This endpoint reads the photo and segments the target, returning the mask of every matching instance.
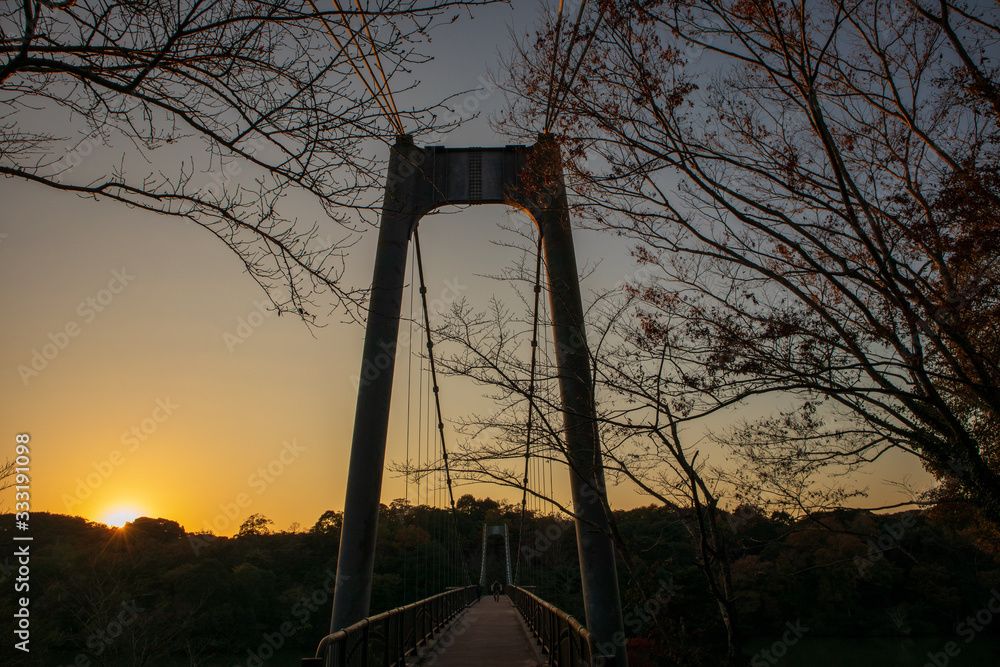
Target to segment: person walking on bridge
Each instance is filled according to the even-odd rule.
[[[494,597],[495,601],[499,602],[499,598],[502,592],[503,588],[499,581],[495,580],[492,586],[492,590]]]

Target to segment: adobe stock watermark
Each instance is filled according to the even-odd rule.
[[[958,459],[950,458],[947,465],[947,469],[944,473],[944,476],[952,482],[956,482],[964,479],[970,468],[966,463],[964,459]]]
[[[149,440],[159,427],[171,417],[180,406],[168,397],[156,399],[155,406],[149,416],[134,424],[120,435],[120,442],[125,449],[113,449],[105,460],[91,462],[92,470],[82,477],[77,477],[73,495],[64,493],[61,498],[68,512],[92,496],[95,491],[126,461],[126,453],[135,453],[142,444]]]
[[[444,121],[448,124],[459,123],[473,118],[478,114],[483,103],[490,99],[497,89],[496,84],[483,76],[479,76],[477,80],[481,87],[471,91],[462,97],[455,107],[445,116]]]
[[[16,369],[23,383],[26,387],[32,379],[39,376],[69,345],[71,340],[82,333],[82,326],[91,323],[101,313],[130,285],[135,278],[124,266],[119,270],[113,270],[107,286],[78,304],[75,311],[82,321],[74,319],[69,321],[60,329],[47,335],[49,341],[31,350],[31,358],[27,364],[19,364]]]
[[[615,292],[626,290],[630,288],[635,289],[637,285],[641,285],[649,279],[652,274],[650,270],[643,266],[631,273],[623,275],[615,284],[613,288]]]
[[[556,518],[542,528],[536,528],[533,534],[520,548],[520,554],[529,565],[534,559],[540,558],[561,540],[567,532],[575,530],[575,521]],[[580,496],[578,500],[574,500],[573,513],[579,516],[583,511],[582,503],[595,504],[601,504],[601,494],[596,486],[584,482],[579,485]],[[606,495],[606,489],[602,490]]]
[[[290,608],[288,618],[295,620],[286,620],[273,632],[267,632],[262,635],[260,644],[254,649],[247,649],[247,658],[240,663],[246,667],[263,667],[287,642],[291,638],[295,635],[297,629],[306,625],[312,615],[318,611],[325,614],[329,613],[328,604],[335,589],[336,574],[328,568],[325,572],[327,577],[319,588],[314,589],[310,594],[299,599]]]
[[[544,529],[536,528],[533,537],[529,543],[522,545],[521,554],[527,564],[531,563],[535,558],[539,558],[561,540],[564,534],[575,526],[572,521],[555,521],[546,525]]]
[[[222,338],[226,347],[231,354],[235,352],[238,346],[244,343],[263,325],[266,320],[275,316],[275,312],[268,301],[260,300],[254,302],[255,309],[245,316],[237,317],[236,326],[233,331],[227,331],[223,333]]]
[[[286,471],[287,467],[299,459],[306,448],[298,444],[296,438],[290,441],[282,441],[282,447],[274,458],[265,465],[259,467],[246,478],[248,490],[239,492],[232,501],[219,504],[220,512],[210,520],[204,520],[204,527],[208,534],[188,534],[188,540],[196,556],[215,539],[215,535],[222,533],[238,525],[237,521],[253,503],[254,498],[262,494]]]
[[[455,643],[473,624],[477,617],[473,617],[468,614],[462,613],[458,618],[454,620],[434,642],[430,647],[420,654],[415,664],[422,667],[434,665]]]
[[[639,607],[628,610],[623,616],[624,627],[637,634],[644,625],[650,623],[657,613],[666,608],[669,603],[683,588],[680,584],[676,584],[671,577],[668,581],[660,580],[656,593]],[[615,655],[626,646],[627,637],[623,631],[618,631],[612,637],[611,642],[600,643],[595,648],[599,655],[595,656],[593,663],[595,667],[603,667],[607,662],[604,656],[610,656]]]
[[[853,557],[853,561],[861,577],[867,576],[870,567],[883,558],[885,552],[897,546],[908,529],[916,526],[916,518],[914,514],[908,512],[898,521],[885,525],[877,540],[868,539],[869,550],[864,554]]]
[[[89,667],[93,665],[103,665],[107,663],[100,658],[108,649],[140,616],[145,609],[140,608],[134,600],[121,603],[121,611],[104,626],[91,633],[84,642],[92,655],[97,659],[96,664],[86,652],[79,653],[69,665],[59,667]]]
[[[408,330],[401,328],[397,335],[397,342],[395,347],[383,340],[380,344],[380,349],[373,359],[364,359],[360,373],[351,377],[350,380],[355,390],[372,382],[394,363],[397,351],[401,349],[408,349],[413,342]],[[445,280],[439,297],[428,302],[428,318],[432,323],[454,304],[469,287],[460,283],[458,277],[451,280]]]
[[[786,622],[786,629],[781,638],[775,641],[768,647],[759,651],[751,658],[751,667],[765,667],[775,664],[785,657],[791,647],[798,643],[805,634],[809,631],[808,627],[802,624],[800,619],[793,622]]]
[[[51,177],[54,182],[61,183],[64,176],[83,163],[84,159],[92,154],[97,146],[106,145],[105,139],[100,128],[88,135],[52,165],[54,172]],[[42,0],[44,4],[53,7],[53,3]]]
[[[726,517],[727,522],[731,530],[735,531],[739,530],[752,520],[758,516],[757,512],[753,507],[746,505],[740,505]]]
[[[1000,612],[1000,592],[995,588],[990,591],[992,595],[976,613],[967,617],[956,625],[955,632],[967,645],[973,642],[977,636],[989,626]],[[927,652],[928,660],[923,667],[945,667],[962,652],[963,647],[957,641],[947,641],[939,652]]]
[[[258,138],[254,137],[246,141],[241,154],[224,160],[220,157],[219,167],[206,172],[208,181],[197,192],[197,196],[204,197],[210,195],[216,202],[222,199],[226,186],[236,177],[243,173],[245,157],[251,157],[265,146]]]

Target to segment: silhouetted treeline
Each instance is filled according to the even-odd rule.
[[[926,510],[877,515],[866,511],[839,511],[795,521],[783,515],[765,516],[750,506],[725,516],[733,585],[737,595],[737,625],[744,641],[757,638],[780,640],[789,630],[812,637],[938,637],[956,640],[956,627],[978,613],[995,595],[1000,605],[1000,536],[996,528],[962,505],[952,505]],[[725,654],[725,633],[705,576],[696,559],[695,545],[683,522],[694,522],[691,513],[651,507],[615,513],[638,570],[635,579],[619,568],[626,599],[626,627],[646,638],[635,646],[648,647],[651,656],[669,656],[669,660],[631,661],[632,667],[663,664],[720,665]],[[1000,636],[1000,622],[978,630],[975,636]],[[774,664],[764,659],[756,664]]]
[[[30,596],[31,624],[30,660],[4,642],[2,664],[61,665],[264,665],[277,648],[311,654],[328,627],[342,515],[331,510],[302,532],[272,532],[265,517],[253,515],[234,539],[187,532],[171,520],[140,518],[120,530],[59,514],[33,513],[29,592],[16,594],[17,563],[4,555],[0,596],[6,610],[14,609],[15,596]],[[857,511],[832,513],[794,522],[786,516],[766,516],[747,506],[726,517],[730,558],[742,637],[779,637],[789,623],[808,628],[809,636],[949,636],[959,623],[985,606],[1000,584],[1000,543],[996,530],[960,506],[885,515]],[[519,539],[520,507],[466,495],[459,500],[457,518],[445,510],[396,501],[382,510],[371,613],[422,598],[451,586],[479,581],[483,523],[509,526],[514,572],[522,585],[583,620],[575,531],[571,521],[528,513],[523,539]],[[717,664],[723,628],[686,524],[692,515],[659,506],[616,512],[618,526],[629,553],[619,572],[633,667],[679,662],[686,665]],[[490,538],[485,561],[487,584],[505,577],[502,540]],[[12,515],[3,520],[4,543],[11,544]],[[996,636],[999,623],[976,632]]]

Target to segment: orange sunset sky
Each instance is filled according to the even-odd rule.
[[[266,514],[280,531],[297,522],[307,529],[328,509],[342,509],[355,402],[353,378],[359,371],[364,328],[335,316],[319,320],[324,326],[310,330],[301,321],[268,313],[266,295],[244,272],[240,260],[211,234],[193,225],[8,179],[0,181],[0,297],[4,306],[0,352],[0,418],[4,457],[13,456],[15,433],[31,434],[32,510],[76,514],[109,524],[142,515],[175,519],[188,530],[232,534],[250,513]],[[517,256],[489,241],[507,238],[497,224],[525,222],[517,214],[495,206],[435,217],[421,225],[429,296],[445,295],[448,285],[461,285],[464,297],[481,310],[501,287],[482,275],[498,272]],[[420,93],[428,99],[475,88],[509,49],[508,25],[529,25],[537,14],[533,11],[517,18],[509,8],[488,8],[435,34],[431,49],[438,58],[417,75],[426,82]],[[584,292],[611,285],[635,270],[625,243],[602,234],[576,233],[579,264],[602,263],[584,284]],[[885,460],[862,481],[873,490],[872,502],[898,500],[882,479],[927,479],[914,461],[898,458]],[[480,388],[447,379],[441,382],[446,421],[490,407]],[[405,457],[405,360],[399,362],[387,460],[401,462]],[[495,135],[484,116],[433,142],[446,146],[503,145],[511,141]],[[350,252],[346,280],[358,286],[370,283],[375,236],[372,230]],[[630,488],[611,489],[612,505],[623,509],[651,502]],[[322,235],[339,233],[314,204],[303,204],[302,222],[318,221]],[[517,491],[481,485],[458,490],[518,501]],[[386,472],[383,500],[404,496],[403,481]],[[565,498],[564,471],[556,470],[557,493]],[[503,103],[496,94],[482,103],[487,112]],[[10,512],[13,500],[3,495],[0,508]],[[239,497],[251,501],[233,510]],[[448,429],[450,447],[457,436]]]

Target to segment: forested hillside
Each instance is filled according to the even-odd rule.
[[[19,664],[62,665],[267,664],[268,646],[310,654],[328,628],[341,515],[331,510],[302,532],[272,532],[270,521],[258,514],[248,518],[235,538],[186,533],[175,521],[142,517],[120,529],[57,514],[34,513],[31,569],[32,661]],[[743,639],[780,637],[789,622],[807,628],[810,636],[952,636],[963,619],[979,610],[1000,586],[1000,542],[995,531],[962,507],[885,515],[846,511],[799,521],[780,516],[767,517],[746,506],[726,517],[733,585],[738,594],[738,623]],[[634,666],[666,664],[668,659],[691,665],[714,665],[725,641],[719,611],[698,561],[684,513],[658,506],[615,513],[629,556],[620,560],[626,624]],[[458,503],[458,531],[449,511],[397,501],[382,509],[372,613],[441,591],[446,586],[479,580],[482,523],[509,525],[512,552],[518,547],[519,506],[464,495]],[[535,585],[539,596],[582,618],[574,529],[564,518],[529,515],[517,570],[522,585]],[[0,595],[6,610],[12,608],[17,564],[7,556]],[[492,539],[487,550],[487,579],[503,578],[502,542]],[[999,625],[982,627],[982,636],[998,635]],[[8,540],[13,517],[6,515],[2,524]],[[453,547],[459,534],[462,554]]]

